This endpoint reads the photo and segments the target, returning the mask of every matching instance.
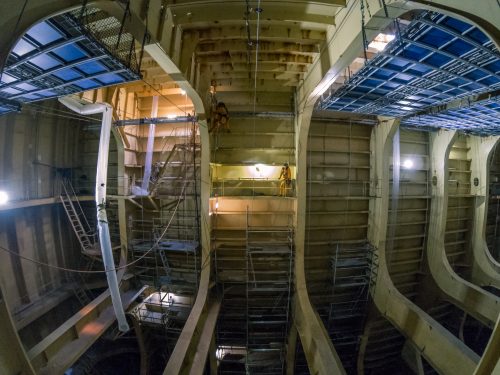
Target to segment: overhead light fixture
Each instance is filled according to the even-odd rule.
[[[0,191],[0,205],[3,205],[7,203],[9,199],[8,194],[4,191]]]
[[[379,33],[374,39],[368,46],[375,49],[380,52],[384,50],[389,42],[390,42],[395,39],[395,35]]]
[[[252,167],[248,167],[247,171],[251,177],[258,178],[268,178],[276,174],[276,167],[269,165],[258,163],[254,165],[252,169]]]
[[[410,159],[405,159],[402,165],[405,169],[412,169],[414,165],[413,161]]]

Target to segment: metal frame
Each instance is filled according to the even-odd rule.
[[[85,12],[85,17],[77,18],[78,11],[58,15],[37,24],[27,31],[18,42],[8,57],[0,85],[0,114],[19,109],[21,103],[36,101],[135,80],[140,79],[140,72],[135,57],[135,40],[127,33],[122,31],[121,39],[127,40],[129,45],[113,46],[106,40],[98,38],[110,38],[109,31],[119,21],[96,9]],[[27,53],[21,50],[24,45],[28,49]],[[92,68],[87,64],[97,64]],[[44,32],[38,32],[41,27]]]
[[[406,118],[428,107],[441,105],[474,94],[493,93],[500,88],[500,54],[491,40],[476,27],[448,16],[432,12],[422,12],[384,50],[373,58],[341,87],[321,100],[318,107],[322,109],[402,117]],[[461,112],[457,121],[452,121],[452,115],[444,114],[438,119],[443,127],[464,129],[483,134],[499,133],[498,110],[498,99],[493,99],[482,104],[470,107],[470,111],[478,110],[488,112],[488,120],[494,120],[488,127],[484,118],[476,119]],[[403,121],[406,126],[426,126],[430,123],[429,118],[419,117],[419,121],[412,118]]]

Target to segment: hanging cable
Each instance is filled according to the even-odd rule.
[[[82,6],[81,6],[79,18],[80,24],[84,24],[83,21],[84,16],[86,13],[87,6],[88,0],[83,0],[82,2]]]
[[[360,0],[361,20],[362,39],[363,47],[363,51],[364,55],[365,63],[366,64],[368,60],[367,55],[368,42],[367,39],[365,27],[365,5],[364,0]]]
[[[369,0],[366,0],[366,9],[368,13],[368,15],[371,19],[372,15],[370,9]]]
[[[147,85],[160,96],[164,99],[166,100],[186,115],[187,113],[186,108],[183,109],[183,108],[175,103],[170,99],[166,96],[164,95],[150,83],[143,79],[140,80],[145,83]]]
[[[168,230],[170,226],[178,208],[182,200],[182,194],[187,185],[185,181],[182,191],[181,195],[180,195],[173,213],[172,214],[169,221],[161,234],[152,246],[142,255],[133,261],[125,265],[106,270],[98,271],[85,270],[81,270],[63,267],[58,266],[43,262],[38,261],[32,258],[27,257],[20,254],[0,245],[0,250],[15,256],[21,259],[43,266],[54,269],[62,270],[68,272],[84,274],[105,274],[112,271],[114,272],[123,269],[125,269],[137,263],[144,258],[150,253],[156,249],[159,243],[163,238]]]
[[[381,0],[382,2],[382,4],[384,11],[386,17],[389,18],[389,15],[387,5],[385,1],[386,0]]]
[[[399,43],[401,44],[403,42],[402,38],[400,25],[399,23],[399,19],[395,17],[394,22],[396,32],[396,36]]]
[[[260,6],[260,0],[259,0],[255,11],[257,14],[256,35],[255,46],[255,65],[254,76],[253,99],[253,147],[256,148],[256,113],[257,91],[257,81],[259,65],[258,63],[259,55],[259,47],[260,41],[259,43],[260,33],[260,14],[262,13],[262,9]],[[255,195],[255,179],[252,179],[252,195]]]
[[[116,44],[116,48],[118,49],[120,43],[124,28],[124,26],[127,16],[130,18],[131,17],[130,10],[130,0],[128,0],[123,14],[122,21],[120,27]]]
[[[259,0],[258,5],[255,11],[257,14],[256,40],[256,45],[255,64],[254,85],[254,96],[253,109],[254,115],[255,117],[256,110],[257,88],[258,65],[259,50],[259,46],[260,42],[259,43],[260,25],[260,15],[262,11],[262,8],[260,8],[260,0]]]
[[[251,51],[253,43],[252,44],[249,19],[251,8],[248,0],[246,0],[246,10],[244,14],[245,22],[247,37],[247,64],[250,65],[251,61]]]
[[[147,2],[146,7],[146,14],[145,27],[142,44],[141,47],[139,62],[139,67],[139,71],[142,65],[142,61],[144,52],[144,47],[146,43],[150,41],[151,37],[149,33],[148,22],[149,6],[149,2]]]

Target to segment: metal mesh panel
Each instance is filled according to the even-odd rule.
[[[102,45],[108,52],[122,63],[129,69],[139,75],[140,69],[135,50],[139,47],[134,37],[129,33],[124,30],[120,20],[110,16],[105,12],[96,8],[84,8],[86,9],[73,11],[70,16],[74,17],[88,34]]]

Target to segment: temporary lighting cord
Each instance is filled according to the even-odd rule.
[[[183,108],[175,103],[170,99],[166,96],[164,95],[150,83],[143,79],[140,80],[143,82],[147,85],[153,90],[160,96],[164,99],[166,100],[181,111],[183,113],[184,113],[186,116],[188,112],[187,112],[185,107],[183,110]]]
[[[182,196],[185,188],[186,188],[186,181],[183,186],[183,190],[178,200],[175,208],[166,227],[165,228],[162,233],[151,247],[142,255],[133,261],[127,264],[107,270],[99,271],[95,271],[87,270],[89,271],[68,268],[52,265],[48,263],[42,262],[22,255],[7,248],[0,245],[0,250],[15,256],[22,259],[32,262],[39,265],[54,269],[62,270],[68,272],[83,274],[105,274],[111,271],[116,271],[127,268],[137,263],[144,258],[157,247],[159,243],[163,238],[169,228],[171,223],[182,200]]]
[[[64,118],[69,118],[73,120],[77,119],[77,120],[90,123],[97,123],[101,121],[99,120],[90,118],[87,116],[82,116],[73,112],[53,107],[46,106],[34,103],[33,101],[29,103],[25,103],[23,107],[31,107],[40,113],[49,114],[59,117]]]

